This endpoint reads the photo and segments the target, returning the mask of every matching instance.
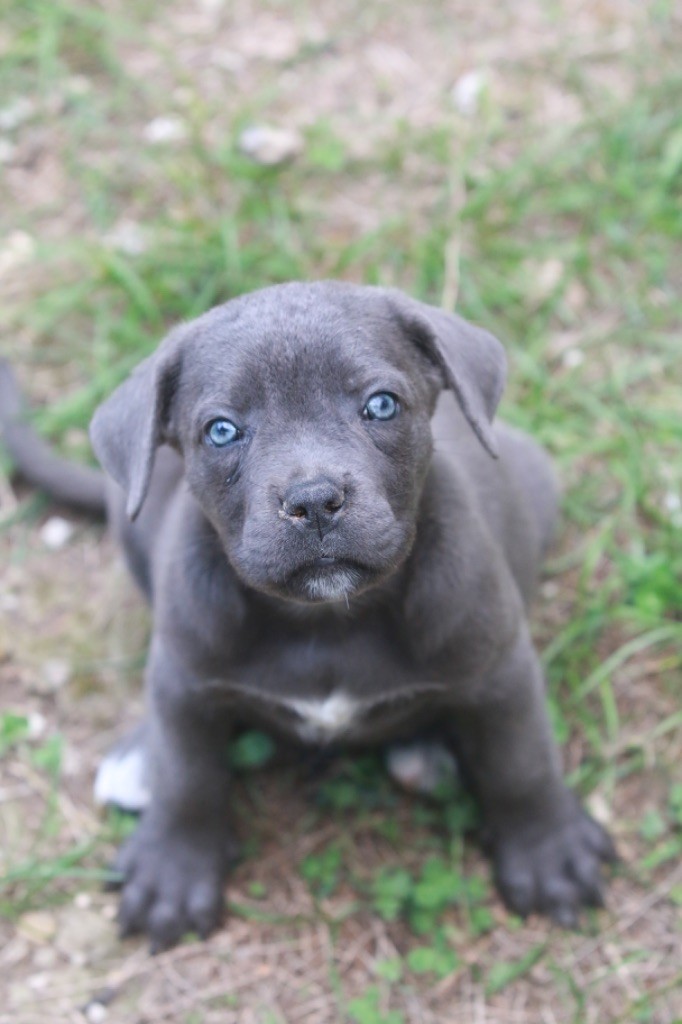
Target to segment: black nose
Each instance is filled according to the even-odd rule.
[[[282,502],[282,512],[289,520],[315,530],[322,536],[335,526],[346,497],[344,489],[327,478],[321,477],[314,480],[294,484],[287,491]]]

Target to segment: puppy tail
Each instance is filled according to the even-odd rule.
[[[105,476],[96,469],[71,463],[54,452],[29,424],[26,417],[26,411],[15,375],[7,362],[0,358],[0,440],[18,474],[22,476],[27,482],[41,490],[57,501],[99,517],[105,515]]]

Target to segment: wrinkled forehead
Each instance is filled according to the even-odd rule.
[[[210,315],[199,320],[187,340],[184,354],[181,385],[186,396],[228,404],[235,410],[284,402],[290,407],[305,408],[330,393],[355,393],[374,386],[413,395],[420,390],[420,356],[389,317],[365,311],[361,314],[320,302],[303,308],[283,302],[279,307],[260,308],[258,304],[247,305],[235,316]]]

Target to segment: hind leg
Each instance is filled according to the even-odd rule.
[[[446,742],[436,737],[426,736],[405,742],[392,744],[385,751],[386,766],[389,774],[397,784],[407,791],[434,797],[445,790],[450,790],[460,781],[457,760]]]

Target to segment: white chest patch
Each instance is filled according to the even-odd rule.
[[[315,699],[287,699],[283,702],[302,719],[298,731],[302,738],[309,740],[328,740],[348,730],[356,719],[361,709],[361,703],[342,692],[332,694],[323,700]]]

